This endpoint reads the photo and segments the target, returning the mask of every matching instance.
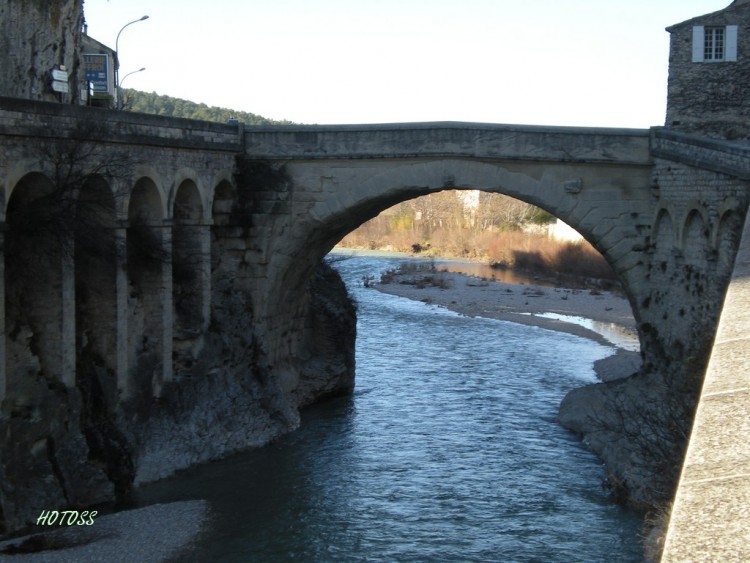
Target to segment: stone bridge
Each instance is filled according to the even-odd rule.
[[[17,487],[0,493],[7,528],[17,527],[35,515],[37,505],[18,503],[19,489],[52,505],[98,502],[124,492],[130,484],[160,478],[175,469],[264,442],[298,424],[298,407],[323,395],[351,390],[354,360],[351,322],[332,299],[319,296],[333,282],[316,268],[328,251],[348,232],[399,201],[446,189],[475,189],[505,194],[541,207],[574,227],[604,255],[623,284],[637,321],[643,361],[640,378],[669,395],[700,387],[748,206],[750,149],[660,128],[637,130],[443,123],[346,126],[244,127],[0,98],[0,220],[3,224],[0,287],[0,351],[4,473]],[[128,460],[118,470],[108,462],[117,457]]]
[[[574,227],[604,255],[622,281],[638,324],[644,359],[650,362],[650,352],[674,349],[676,360],[694,343],[695,333],[712,332],[716,317],[715,305],[721,301],[747,202],[748,152],[733,150],[728,143],[690,137],[661,129],[633,130],[516,126],[454,123],[248,129],[245,133],[245,156],[260,179],[268,169],[280,172],[271,180],[253,180],[258,241],[266,241],[255,249],[266,276],[279,281],[268,286],[274,297],[255,302],[257,312],[272,328],[282,319],[284,334],[292,317],[278,308],[305,311],[302,289],[314,265],[347,233],[390,206],[410,198],[445,189],[474,189],[505,194],[541,207]],[[299,350],[277,360],[281,363],[309,353]],[[298,370],[289,369],[290,386]],[[682,279],[685,267],[692,272]],[[304,312],[297,321],[304,324]]]

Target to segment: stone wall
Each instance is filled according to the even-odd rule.
[[[0,0],[0,96],[52,101],[77,104],[80,98],[81,86],[78,79],[81,65],[80,58],[81,27],[83,22],[83,6],[81,0]],[[51,87],[51,70],[65,67],[70,76],[69,93],[55,93]]]

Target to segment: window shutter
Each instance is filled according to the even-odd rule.
[[[737,51],[738,29],[738,25],[730,25],[726,27],[726,43],[725,50],[726,48],[725,59],[727,61],[737,61]]]
[[[704,30],[704,26],[693,26],[692,60],[692,62],[704,62],[704,50],[705,48],[704,43],[705,37]]]

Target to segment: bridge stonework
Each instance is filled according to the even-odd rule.
[[[367,220],[400,201],[446,189],[477,189],[509,195],[540,206],[569,223],[596,245],[623,277],[638,281],[640,264],[632,248],[644,248],[652,220],[648,136],[646,131],[593,131],[564,128],[552,129],[461,124],[408,125],[330,128],[322,127],[254,129],[246,131],[246,157],[257,166],[278,170],[284,179],[277,187],[257,186],[251,175],[245,179],[266,196],[256,220],[257,240],[265,243],[259,250],[259,263],[268,279],[278,280],[267,285],[276,296],[254,304],[256,312],[277,330],[288,335],[299,331],[284,324],[288,308],[299,311],[299,323],[305,322],[304,285],[313,267],[343,236]],[[278,360],[283,364],[296,356],[305,357],[313,352],[301,349]],[[297,369],[288,369],[289,385],[294,386]],[[271,212],[275,208],[288,217],[282,222]],[[282,225],[284,230],[275,236],[266,236]],[[636,283],[625,283],[638,293]]]
[[[350,391],[353,384],[353,315],[342,302],[342,287],[318,264],[343,236],[381,211],[403,200],[446,189],[477,189],[509,195],[542,207],[576,228],[606,257],[622,282],[637,321],[644,366],[640,375],[617,387],[599,385],[581,390],[594,406],[629,386],[637,393],[648,387],[662,398],[685,387],[697,389],[707,359],[748,204],[750,152],[728,143],[662,130],[624,130],[443,123],[370,126],[246,128],[0,98],[0,186],[4,193],[0,344],[4,477],[15,489],[0,488],[0,501],[8,530],[35,519],[40,500],[45,506],[99,502],[125,492],[130,485],[159,478],[178,468],[262,443],[299,424],[298,407],[326,395]],[[590,439],[592,446],[606,457],[621,442]],[[635,484],[637,472],[624,463],[611,470]],[[631,484],[634,500],[645,500],[654,491]]]

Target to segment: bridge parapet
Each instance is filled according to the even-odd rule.
[[[247,157],[258,159],[362,159],[430,157],[472,158],[494,160],[571,162],[576,163],[606,163],[650,165],[649,130],[505,125],[453,122],[433,122],[374,125],[346,125],[246,127],[244,132]]]
[[[674,161],[701,169],[722,173],[745,180],[750,179],[750,144],[727,141],[685,133],[661,127],[655,127],[651,129],[650,151],[653,157]]]
[[[136,146],[150,146],[202,150],[224,151],[242,153],[241,129],[234,125],[104,109],[0,97],[0,137],[12,137],[50,139],[70,139]]]

